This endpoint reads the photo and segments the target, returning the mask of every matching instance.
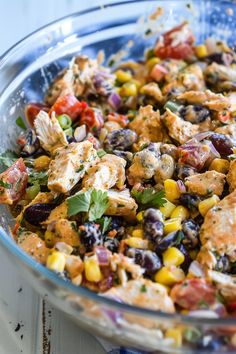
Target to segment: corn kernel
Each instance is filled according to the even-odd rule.
[[[203,58],[207,56],[208,55],[207,48],[204,44],[202,44],[197,46],[196,45],[195,51],[198,58]]]
[[[132,78],[129,82],[130,84],[133,83],[136,87],[138,91],[142,85],[142,84],[139,80],[133,79]]]
[[[130,237],[130,238],[125,240],[125,242],[129,247],[141,249],[148,249],[148,241],[137,237]]]
[[[161,207],[159,209],[163,215],[164,217],[165,218],[171,217],[170,216],[171,214],[176,207],[175,204],[171,203],[170,201],[166,200],[166,203]]]
[[[135,229],[132,233],[132,237],[137,238],[143,239],[144,237],[144,233],[142,229]]]
[[[60,252],[56,251],[53,251],[52,254],[49,255],[47,259],[47,268],[48,268],[53,271],[58,272],[60,273],[64,271],[65,266],[66,262],[66,258],[64,254]]]
[[[199,203],[198,207],[199,211],[202,216],[205,216],[208,211],[217,204],[220,200],[218,196],[217,195],[213,195],[213,196],[204,200]]]
[[[172,218],[174,219],[169,219],[165,221],[164,222],[164,233],[167,234],[171,233],[172,232],[180,230],[182,226],[181,227],[181,222],[182,222],[181,218]]]
[[[124,97],[136,96],[137,94],[137,88],[135,84],[133,83],[126,83],[121,87],[120,91],[120,95],[123,97],[126,96]]]
[[[185,258],[183,254],[180,250],[175,247],[169,247],[163,254],[163,262],[165,266],[172,266],[170,265],[178,266],[183,263]]]
[[[226,174],[228,172],[230,163],[229,161],[225,159],[215,158],[212,162],[209,167],[209,170],[214,170],[220,173]]]
[[[139,223],[140,222],[143,220],[143,216],[144,212],[142,211],[140,211],[136,216],[136,217]]]
[[[160,63],[160,58],[156,57],[153,57],[149,59],[146,63],[146,65],[150,71],[153,67],[153,66]]]
[[[176,207],[171,214],[170,218],[181,218],[181,220],[184,220],[188,218],[189,217],[189,213],[188,209],[181,205],[180,205]]]
[[[117,70],[115,73],[117,80],[121,83],[125,83],[131,80],[132,78],[132,76],[130,72],[129,71],[125,71],[120,69],[121,70]]]
[[[177,328],[170,328],[169,330],[168,328],[165,334],[165,338],[169,338],[173,340],[173,347],[181,347],[182,345],[182,333],[181,329]]]
[[[55,236],[53,232],[48,230],[47,229],[44,235],[45,242],[47,247],[52,247],[54,244],[53,239],[54,241],[54,236]]]
[[[177,182],[171,179],[166,179],[164,182],[164,186],[165,194],[166,198],[171,202],[173,202],[178,199],[179,199],[180,195],[181,195]]]
[[[90,257],[84,260],[84,264],[85,276],[88,281],[93,282],[97,282],[101,281],[102,277],[102,275],[97,259],[94,257]]]
[[[176,283],[181,281],[185,279],[185,275],[182,269],[178,268],[177,268],[174,266],[169,267],[163,266],[154,276],[154,281],[163,285],[168,286],[172,286]]]
[[[39,157],[34,160],[34,166],[37,171],[41,171],[46,170],[48,169],[50,161],[50,158],[48,156],[44,155],[43,155]]]

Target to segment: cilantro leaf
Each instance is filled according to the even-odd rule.
[[[13,152],[9,150],[7,150],[7,151],[1,154],[0,157],[0,173],[2,173],[4,171],[14,163],[17,159],[17,155]]]
[[[16,123],[21,129],[26,130],[27,130],[27,128],[21,116],[20,116],[16,119]]]
[[[88,218],[89,218],[89,221],[93,221],[100,218],[104,213],[106,210],[108,206],[108,199],[107,192],[105,191],[93,189],[91,193],[91,201]]]
[[[100,225],[102,234],[104,234],[109,230],[112,219],[111,217],[106,217],[106,216],[101,218],[97,220],[96,219],[96,223],[98,223]]]
[[[72,196],[68,198],[67,197],[68,211],[68,215],[69,217],[75,215],[80,212],[88,212],[89,210],[91,199],[91,191],[89,190],[85,192],[81,191]]]
[[[88,212],[88,221],[94,221],[100,218],[108,207],[108,201],[107,192],[100,190],[93,189],[89,189],[87,192],[81,191],[72,196],[67,198],[68,208],[68,217],[75,215],[80,212]]]
[[[12,186],[12,184],[2,180],[1,178],[0,181],[0,186],[6,188],[6,189],[10,189]]]
[[[157,192],[152,188],[148,188],[141,192],[135,191],[132,192],[132,195],[135,199],[139,206],[140,211],[141,210],[152,207],[154,208],[158,208],[164,205],[166,201],[165,199],[165,195],[164,190]]]

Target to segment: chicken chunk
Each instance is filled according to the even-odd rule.
[[[42,223],[42,225],[48,225],[57,220],[64,219],[67,217],[68,209],[67,202],[65,201],[52,210],[47,220]]]
[[[225,274],[222,273],[217,271],[212,270],[208,270],[208,277],[216,286],[222,296],[226,302],[227,303],[232,303],[236,301],[236,277],[231,275]]]
[[[107,190],[115,186],[119,189],[123,189],[126,176],[125,175],[125,170],[126,162],[124,159],[112,154],[105,154],[97,164],[88,169],[87,173],[83,179],[82,184],[85,189],[88,189],[92,187],[96,189],[103,189]]]
[[[123,302],[134,305],[154,310],[158,310],[170,313],[174,313],[175,311],[174,305],[171,299],[168,295],[165,287],[159,284],[146,279],[129,280],[125,285],[111,288],[106,292],[102,295],[104,296],[119,299]]]
[[[194,136],[195,134],[199,133],[199,129],[198,125],[195,125],[189,122],[185,121],[181,118],[172,112],[168,109],[167,109],[165,115],[164,113],[163,119],[164,123],[168,130],[170,136],[181,144],[183,144]]]
[[[232,81],[232,82],[236,81],[236,70],[227,66],[219,64],[215,62],[214,62],[208,66],[207,67],[204,72],[205,77],[207,82],[212,83],[210,84],[215,84],[219,81]]]
[[[136,132],[140,139],[141,140],[143,140],[147,142],[159,142],[163,140],[164,135],[160,117],[160,115],[159,111],[153,111],[153,109],[151,105],[149,105],[144,107],[140,107],[138,115],[135,117],[133,121],[129,124],[129,128],[134,131]]]
[[[212,171],[207,171],[204,173],[192,175],[186,178],[185,180],[185,184],[187,188],[189,193],[195,193],[200,195],[205,196],[209,194],[215,194],[220,196],[222,194],[225,182],[225,175],[214,170],[210,170]]]
[[[74,76],[73,71],[70,67],[68,70],[66,70],[60,75],[58,77],[54,82],[46,94],[45,98],[45,102],[49,104],[49,105],[53,105],[58,98],[64,95],[69,94],[74,94],[73,84],[74,80]]]
[[[80,241],[78,232],[76,230],[76,222],[67,220],[68,219],[61,219],[54,221],[53,225],[49,225],[50,231],[51,231],[50,236],[51,234],[50,240],[46,240],[51,244],[49,245],[53,246],[58,242],[64,242],[68,245],[72,246],[73,247],[77,247],[80,245]]]
[[[224,96],[221,94],[216,94],[209,90],[204,91],[188,91],[179,95],[178,98],[179,100],[183,100],[189,104],[195,104],[202,105],[214,111],[221,111],[230,108],[230,103],[229,98]]]
[[[157,83],[151,82],[142,87],[142,93],[152,97],[158,102],[162,102],[163,98],[162,92],[161,91]]]
[[[54,159],[50,163],[48,173],[48,188],[52,191],[56,193],[66,193],[70,191],[73,187],[85,174],[90,167],[95,164],[98,159],[96,150],[93,148],[93,144],[88,141],[77,143],[72,143],[69,145],[58,149]]]
[[[194,90],[198,91],[206,89],[205,88],[205,83],[202,70],[200,66],[196,64],[192,64],[192,65],[187,66],[183,71],[179,73],[177,80],[184,86],[186,90]]]
[[[212,251],[221,256],[225,255],[229,257],[232,262],[236,261],[236,212],[235,214],[236,206],[236,190],[219,202],[216,206],[209,210],[205,217],[205,219],[200,232],[200,239],[204,247],[208,250]]]
[[[229,185],[230,192],[233,192],[236,188],[236,160],[234,160],[230,162],[230,164],[229,171],[227,175],[227,181]]]
[[[136,153],[133,159],[132,165],[130,167],[128,171],[128,179],[130,184],[133,185],[144,180],[147,180],[153,177],[159,165],[160,150],[160,146],[159,142],[154,144],[150,144],[148,148],[142,150]]]
[[[44,149],[52,154],[54,154],[57,149],[68,145],[67,141],[66,136],[54,114],[53,113],[51,119],[47,113],[43,111],[40,111],[37,116],[34,122],[34,125],[36,130],[36,134],[40,141],[41,145]]]
[[[20,235],[18,239],[18,245],[27,253],[40,263],[45,264],[50,251],[46,246],[44,241],[36,234],[29,231],[26,231]]]
[[[137,207],[138,207],[134,199],[131,197],[129,189],[126,189],[122,191],[117,191],[112,189],[107,191],[108,194],[109,204],[107,209],[105,213],[107,215],[111,215],[124,216],[128,218],[126,219],[131,219],[135,218]]]

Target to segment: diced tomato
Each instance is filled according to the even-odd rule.
[[[180,146],[178,149],[179,159],[178,163],[183,164],[191,166],[195,168],[199,171],[203,168],[206,162],[210,156],[210,150],[208,146],[200,143],[191,143]]]
[[[174,286],[171,291],[171,297],[174,302],[184,309],[193,310],[199,309],[204,307],[208,307],[216,303],[217,301],[216,295],[216,291],[211,284],[207,283],[204,279],[187,279],[181,283]]]
[[[81,125],[84,124],[86,125],[89,131],[96,132],[100,130],[104,124],[104,121],[100,111],[98,111],[95,109],[87,107],[82,113],[80,121]]]
[[[20,227],[20,223],[16,222],[16,223],[13,229],[12,230],[13,235],[16,236],[18,233],[18,231]]]
[[[160,57],[162,59],[170,58],[177,59],[186,59],[192,56],[194,51],[192,45],[194,41],[194,37],[190,29],[188,28],[186,23],[182,23],[182,24],[165,33],[162,39],[158,40],[158,41],[154,50],[156,56]]]
[[[25,111],[25,115],[27,120],[32,128],[33,126],[34,128],[34,121],[37,115],[40,111],[41,110],[43,110],[47,112],[49,111],[49,107],[43,104],[39,103],[28,103],[30,104],[26,105]]]
[[[80,102],[75,96],[71,94],[66,95],[58,98],[51,108],[49,113],[50,115],[53,111],[58,115],[65,114],[69,115],[72,120],[73,121],[77,119],[80,115],[87,107],[87,103],[83,101]]]
[[[114,112],[112,112],[108,114],[107,119],[109,121],[111,121],[119,123],[123,128],[126,127],[129,122],[129,121],[126,115],[119,114]]]
[[[152,68],[152,69],[150,73],[150,77],[156,81],[156,82],[160,82],[168,72],[168,71],[164,66],[157,64]]]
[[[1,174],[0,175],[1,186],[0,187],[0,203],[7,204],[11,205],[12,204],[17,201],[24,195],[28,180],[28,176],[24,162],[22,158],[19,158],[14,164]]]
[[[230,121],[231,117],[231,113],[228,111],[222,111],[218,113],[218,120],[222,122],[222,123],[226,123],[226,122]]]

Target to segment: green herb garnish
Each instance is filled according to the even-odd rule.
[[[96,224],[97,222],[100,226],[102,234],[105,234],[109,229],[112,219],[111,217],[106,217],[106,216],[101,218],[97,220],[96,219]]]
[[[4,188],[9,189],[12,187],[12,184],[8,183],[9,182],[3,181],[1,178],[0,180],[0,186]]]
[[[101,158],[105,155],[108,154],[102,149],[101,149],[97,151],[97,154],[99,158]]]
[[[17,155],[13,152],[9,150],[0,155],[0,173],[2,173],[4,171],[14,163],[17,159]]]
[[[16,119],[16,123],[21,129],[26,130],[27,130],[27,128],[21,116],[20,116]]]
[[[28,183],[32,185],[36,184],[43,185],[47,185],[48,179],[47,173],[46,171],[42,171],[38,172],[33,169],[29,169],[28,172]]]
[[[76,173],[77,173],[81,172],[84,168],[84,166],[82,163],[80,166],[76,171]]]
[[[147,289],[145,284],[143,284],[140,288],[140,292],[144,293],[147,292]]]
[[[86,212],[89,221],[93,221],[98,219],[102,217],[108,206],[108,199],[107,192],[100,190],[93,189],[89,189],[89,190],[85,192],[81,191],[71,197],[67,198],[68,208],[68,217],[78,214],[80,212]]]
[[[139,206],[139,209],[142,210],[152,207],[155,208],[159,208],[165,204],[166,203],[164,190],[160,191],[161,192],[156,192],[155,189],[151,188],[148,188],[141,192],[136,191],[132,191],[132,195],[135,199]]]

